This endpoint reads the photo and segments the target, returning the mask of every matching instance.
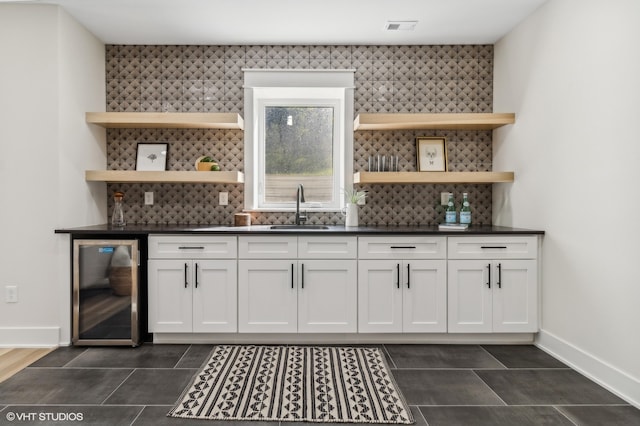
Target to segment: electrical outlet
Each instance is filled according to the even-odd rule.
[[[8,303],[17,303],[18,301],[18,287],[14,285],[7,285],[5,288],[5,301]]]
[[[144,201],[145,205],[153,205],[154,203],[154,193],[152,192],[145,192],[144,195]]]
[[[219,205],[224,206],[228,205],[228,192],[220,192],[219,195]]]
[[[448,203],[449,195],[452,193],[446,192],[442,192],[441,195],[441,205],[444,206],[448,205]]]

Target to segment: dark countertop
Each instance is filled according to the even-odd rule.
[[[128,225],[124,227],[114,227],[104,224],[99,225],[60,229],[56,229],[54,233],[81,235],[102,234],[119,235],[178,234],[182,233],[213,234],[231,234],[248,235],[267,234],[271,235],[278,234],[314,234],[367,235],[401,234],[416,235],[487,235],[498,234],[529,235],[534,234],[543,235],[545,231],[527,229],[485,225],[470,226],[466,231],[440,231],[437,226],[366,226],[346,228],[342,225],[329,225],[327,229],[270,229],[270,225],[257,225],[238,227],[219,225],[176,224],[160,225]]]

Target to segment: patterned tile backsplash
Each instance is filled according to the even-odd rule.
[[[243,68],[264,69],[355,69],[356,86],[354,91],[355,113],[380,112],[492,112],[493,74],[493,45],[382,46],[236,45],[231,46],[107,45],[106,50],[106,85],[107,111],[168,112],[238,112],[243,115]],[[243,210],[243,185],[179,184],[108,184],[108,194],[120,190],[125,192],[125,215],[128,223],[153,224],[171,223],[232,225],[234,214]],[[108,129],[107,134],[107,169],[134,170],[137,142],[169,142],[169,170],[193,170],[195,160],[201,155],[213,154],[224,170],[243,170],[243,132],[236,130],[180,129]],[[438,205],[441,191],[453,192],[459,203],[463,192],[468,192],[472,206],[474,223],[491,224],[492,186],[487,184],[461,185],[362,185],[369,193],[366,205],[360,208],[360,225],[426,225],[442,222],[444,213]],[[354,171],[366,170],[368,156],[373,152],[399,154],[401,171],[416,171],[415,138],[419,136],[445,136],[447,141],[449,171],[490,171],[492,167],[492,131],[357,131],[354,135]],[[291,213],[252,213],[252,224],[280,224],[294,221]],[[339,213],[311,213],[310,223],[343,224],[345,218]],[[218,194],[221,190],[229,193],[229,206],[218,206]],[[144,206],[144,192],[154,191],[155,205]],[[110,198],[107,204],[110,212],[113,204]]]

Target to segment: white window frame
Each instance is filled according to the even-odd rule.
[[[329,106],[334,108],[333,162],[334,166],[334,178],[333,182],[334,202],[330,204],[306,203],[302,207],[307,211],[339,211],[346,205],[341,189],[353,186],[353,82],[354,70],[245,70],[245,137],[244,148],[245,164],[244,211],[295,212],[295,198],[290,203],[266,204],[263,199],[261,178],[264,174],[264,160],[265,106]]]

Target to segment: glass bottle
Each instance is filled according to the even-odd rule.
[[[460,210],[460,223],[463,224],[471,224],[471,214],[470,205],[468,199],[468,195],[467,193],[463,193],[463,199],[462,206]]]
[[[447,207],[445,211],[445,223],[456,223],[456,210],[454,202],[453,193],[450,193],[449,196]]]
[[[123,206],[123,200],[124,192],[117,191],[114,195],[114,206],[111,218],[111,225],[119,227],[125,226]]]

